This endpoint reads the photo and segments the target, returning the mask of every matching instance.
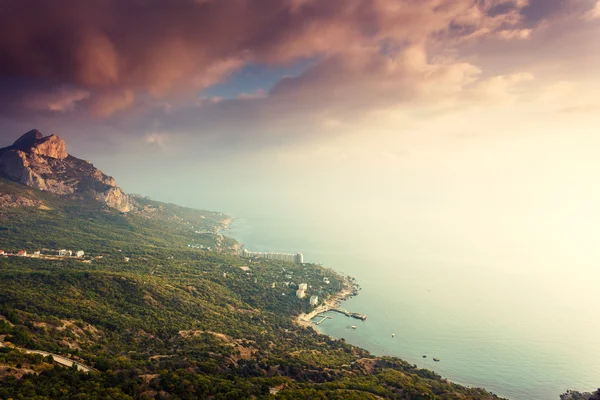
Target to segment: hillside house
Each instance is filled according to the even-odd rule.
[[[83,257],[84,255],[84,251],[80,250],[81,251],[78,251],[75,253],[76,257]]]
[[[27,251],[25,250],[21,250],[19,251],[18,251],[17,255],[20,256],[27,256]]]
[[[2,250],[0,250],[0,255],[4,255],[6,253]]]
[[[67,250],[63,249],[59,250],[58,251],[58,255],[61,256],[66,256]]]
[[[325,284],[330,284],[330,280],[326,277],[325,278],[324,276],[323,281]]]
[[[249,272],[250,270],[250,268],[246,266],[240,266],[240,269],[245,272]]]
[[[302,283],[299,285],[299,289],[302,290],[307,290],[308,288],[308,284],[306,283]]]
[[[296,296],[301,299],[305,297],[306,295],[305,290],[301,289],[298,289],[296,292]]]
[[[41,253],[40,251],[34,251],[33,256],[34,257],[40,257]]]
[[[311,295],[309,302],[310,300],[310,305],[313,306],[319,305],[318,304],[318,296],[314,295],[312,297]]]

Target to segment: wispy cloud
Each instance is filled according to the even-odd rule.
[[[266,97],[267,94],[263,89],[259,89],[254,92],[250,93],[248,93],[244,92],[238,95],[238,99],[242,100],[246,100],[261,99]]]
[[[63,113],[74,110],[77,104],[90,97],[90,92],[85,90],[66,88],[62,87],[50,91],[35,93],[33,94],[25,100],[25,106],[33,110],[40,111],[44,110]]]
[[[135,98],[134,92],[131,90],[126,89],[126,90],[111,91],[107,92],[96,93],[92,100],[90,109],[95,116],[104,117],[110,116],[116,112],[130,108],[134,104]]]
[[[585,18],[593,20],[596,19],[600,18],[600,1],[597,1],[594,7],[585,14]]]
[[[170,135],[169,133],[165,132],[154,132],[152,133],[147,133],[145,137],[145,142],[149,145],[155,146],[161,149],[166,149]]]

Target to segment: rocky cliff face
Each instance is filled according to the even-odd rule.
[[[37,189],[51,192],[56,194],[77,197],[92,198],[102,202],[111,207],[123,212],[128,212],[132,209],[129,197],[116,184],[114,179],[104,174],[90,163],[71,156],[66,152],[66,146],[64,141],[58,137],[53,135],[45,137],[37,130],[33,130],[26,133],[16,140],[13,145],[0,149],[0,174],[12,180]]]

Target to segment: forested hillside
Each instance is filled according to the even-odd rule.
[[[482,390],[462,387],[394,358],[378,358],[361,349],[295,324],[295,316],[310,309],[307,299],[299,299],[294,295],[298,283],[309,283],[309,293],[324,299],[341,290],[346,278],[320,266],[243,259],[236,254],[236,242],[217,233],[227,219],[222,214],[192,210],[135,197],[136,210],[126,214],[92,202],[65,199],[10,182],[0,180],[0,247],[11,252],[21,249],[41,251],[40,257],[0,256],[0,399],[19,398],[52,399],[229,399],[270,397],[328,399],[342,398],[455,399],[494,399],[493,395]],[[93,369],[89,373],[66,367],[41,354],[26,354],[25,350],[39,350],[67,357]],[[61,248],[85,249],[84,257],[43,257]]]
[[[109,207],[102,203],[85,198],[75,199],[64,197],[41,191],[0,178],[0,242],[5,250],[29,249],[31,251],[44,249],[51,250],[63,248],[80,248],[91,254],[121,250],[133,254],[144,252],[152,252],[154,248],[180,247],[190,244],[214,248],[220,251],[232,251],[236,242],[217,233],[229,219],[221,213],[195,210],[131,195],[132,211],[123,213]]]

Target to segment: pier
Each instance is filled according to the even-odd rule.
[[[340,303],[345,300],[350,296],[356,294],[356,292],[348,282],[346,287],[340,292],[308,313],[299,315],[297,319],[298,322],[306,324],[311,323],[318,325],[331,317],[325,316],[317,322],[312,322],[312,319],[322,314],[330,311],[343,314],[346,316],[364,321],[368,318],[365,314],[355,313],[339,308]]]
[[[328,319],[332,319],[332,317],[330,316],[324,316],[320,321],[316,322],[314,322],[315,325],[319,325],[323,322]]]
[[[367,316],[363,314],[356,313],[352,313],[346,310],[338,308],[332,308],[328,311],[332,311],[340,313],[346,315],[347,317],[351,317],[357,319],[363,320],[363,321],[367,319]]]
[[[348,317],[350,317],[364,321],[368,318],[365,314],[353,313],[344,309],[332,307],[324,306],[320,306],[308,314],[302,315],[298,318],[304,321],[309,322],[314,318],[321,314],[331,311],[343,314]],[[329,316],[324,316],[317,324],[315,321],[315,325],[319,325],[327,319],[333,318]]]

